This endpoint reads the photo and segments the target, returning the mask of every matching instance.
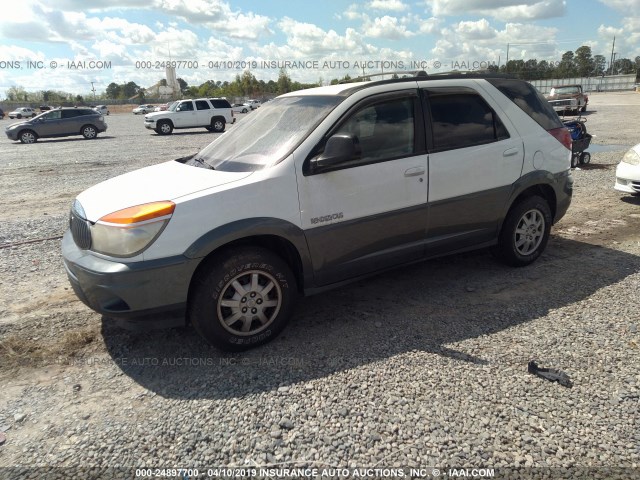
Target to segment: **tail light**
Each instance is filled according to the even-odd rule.
[[[548,133],[558,140],[563,146],[569,150],[572,150],[572,139],[569,130],[565,127],[556,128],[548,130]]]

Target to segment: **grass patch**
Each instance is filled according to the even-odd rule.
[[[41,339],[35,341],[23,335],[14,334],[6,337],[0,341],[0,369],[10,369],[20,366],[30,366],[34,367],[53,364],[67,361],[78,356],[90,345],[96,343],[101,334],[99,325],[81,327],[67,331],[60,337]]]

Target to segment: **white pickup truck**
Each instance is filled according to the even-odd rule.
[[[174,129],[194,128],[203,127],[212,132],[223,132],[227,123],[234,123],[235,119],[231,106],[226,99],[202,99],[187,99],[174,102],[166,111],[155,112],[145,115],[144,125],[148,129],[154,130],[161,135],[167,135],[172,133]]]

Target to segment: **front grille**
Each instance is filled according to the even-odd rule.
[[[91,245],[91,233],[89,223],[84,217],[84,212],[80,204],[76,201],[73,205],[70,213],[69,224],[73,239],[77,246],[82,249],[89,249]]]
[[[554,106],[569,106],[573,103],[572,102],[571,100],[560,100],[556,101],[551,101],[550,103]]]
[[[631,181],[631,186],[636,192],[640,193],[640,182],[634,181],[632,183]]]

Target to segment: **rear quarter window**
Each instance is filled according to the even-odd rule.
[[[231,108],[231,107],[230,103],[226,100],[222,99],[211,99],[210,101],[214,108]]]
[[[526,82],[522,81],[507,79],[488,79],[486,80],[508,98],[537,123],[546,130],[564,127],[558,116],[549,103],[532,85]]]

